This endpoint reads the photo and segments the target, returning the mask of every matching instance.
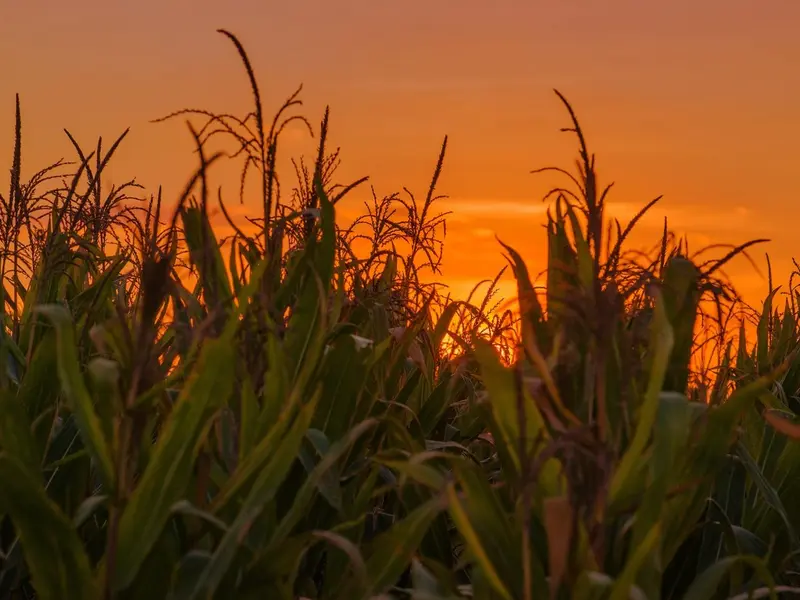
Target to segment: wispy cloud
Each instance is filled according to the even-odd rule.
[[[751,231],[760,225],[760,219],[752,210],[742,206],[722,208],[709,205],[671,205],[665,201],[651,208],[639,221],[639,227],[662,229],[665,216],[672,231],[719,232]],[[480,219],[503,220],[508,223],[507,219],[544,217],[550,204],[530,199],[513,199],[457,198],[441,201],[441,207],[452,212],[454,221],[466,221],[473,222]],[[617,201],[606,204],[606,217],[620,220],[624,227],[646,204],[638,202],[621,202]],[[487,226],[471,230],[473,234],[479,237],[489,237]]]
[[[760,219],[748,208],[741,206],[737,206],[722,208],[709,205],[670,205],[667,201],[655,205],[640,220],[641,227],[663,227],[663,221],[666,216],[669,229],[680,231],[684,230],[716,232],[747,231],[759,226]],[[611,217],[619,219],[623,223],[627,223],[641,210],[644,205],[639,203],[621,202],[616,202],[607,204],[607,214]]]
[[[441,200],[440,207],[444,210],[452,211],[456,215],[466,215],[489,216],[496,218],[502,218],[523,215],[546,215],[548,205],[539,201],[523,199],[475,199],[460,198]]]

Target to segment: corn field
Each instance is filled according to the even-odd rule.
[[[539,290],[522,255],[499,242],[516,282],[519,311],[507,309],[496,293],[501,273],[490,277],[487,291],[456,301],[439,284],[448,213],[439,210],[438,179],[446,164],[446,136],[433,166],[430,188],[421,194],[375,196],[355,222],[337,221],[337,204],[369,181],[337,182],[338,151],[328,149],[329,110],[315,126],[302,115],[299,90],[269,119],[246,50],[232,33],[219,30],[238,52],[253,105],[246,116],[180,109],[163,119],[184,119],[197,148],[198,165],[179,198],[167,200],[132,183],[109,187],[103,174],[125,137],[89,150],[72,141],[76,159],[24,176],[22,111],[18,97],[9,190],[0,197],[0,306],[0,599],[199,599],[628,600],[787,598],[800,595],[800,506],[790,499],[800,493],[800,326],[795,285],[771,287],[760,309],[749,309],[720,272],[725,263],[763,240],[754,240],[706,261],[667,229],[648,251],[628,247],[627,238],[654,199],[627,225],[608,219],[603,210],[610,190],[598,181],[596,163],[571,105],[558,93],[579,152],[575,171],[552,167],[567,183],[549,194],[545,285]],[[296,160],[296,187],[282,195],[276,170],[281,131],[290,121],[303,121],[319,145],[313,161]],[[220,160],[241,164],[240,197],[259,209],[241,223],[209,189],[208,174]],[[234,234],[219,236],[209,214],[217,206]],[[236,146],[233,153],[214,150],[218,138]]]

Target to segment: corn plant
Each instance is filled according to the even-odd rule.
[[[335,179],[340,150],[329,151],[330,111],[321,118],[314,167],[294,161],[298,184],[286,202],[276,168],[281,132],[292,121],[314,130],[301,114],[298,89],[268,122],[254,70],[238,37],[220,29],[236,50],[248,78],[254,108],[243,116],[184,109],[166,117],[201,117],[201,126],[189,123],[200,164],[167,220],[160,191],[145,203],[135,182],[108,189],[102,173],[125,136],[87,153],[68,132],[77,156],[73,174],[60,162],[22,183],[22,117],[18,100],[9,194],[1,200],[0,459],[0,598],[232,598],[339,599],[409,598],[418,600],[572,598],[747,598],[797,592],[798,514],[792,502],[797,458],[798,332],[795,290],[782,313],[775,311],[772,284],[759,318],[752,350],[742,328],[738,343],[728,339],[738,300],[720,268],[760,239],[734,247],[722,257],[704,260],[666,230],[651,253],[630,251],[625,240],[656,198],[625,226],[604,216],[610,186],[601,189],[583,132],[564,97],[579,144],[578,174],[555,168],[576,186],[551,192],[545,294],[534,288],[526,263],[513,248],[502,244],[518,286],[519,316],[494,296],[501,273],[489,280],[482,300],[453,301],[430,277],[440,275],[447,214],[437,210],[437,187],[449,142],[445,136],[424,201],[409,192],[373,198],[355,223],[337,223],[336,204],[368,179],[341,185]],[[234,235],[221,239],[212,227],[209,172],[226,154],[210,149],[217,138],[235,141],[231,159],[242,159],[240,201],[254,175],[261,214],[240,225],[231,218],[220,190],[216,200]],[[710,339],[721,357],[713,380],[696,357]]]
[[[53,205],[39,262],[34,265],[19,324],[4,330],[3,347],[14,361],[3,387],[0,468],[6,486],[0,509],[4,521],[0,586],[4,595],[34,594],[40,598],[185,597],[307,596],[338,598],[372,597],[396,585],[406,575],[415,553],[451,566],[452,556],[442,494],[410,488],[396,476],[413,455],[427,451],[428,436],[443,429],[452,398],[462,393],[465,379],[436,361],[453,316],[451,309],[433,326],[427,309],[401,327],[387,316],[343,310],[349,292],[343,284],[347,264],[336,260],[338,241],[333,208],[321,176],[315,175],[316,212],[301,241],[283,253],[279,236],[288,219],[264,218],[262,238],[240,236],[227,262],[209,220],[207,171],[220,155],[207,155],[201,135],[193,131],[201,164],[178,203],[173,221],[160,231],[160,200],[133,229],[138,254],[109,256],[102,236],[111,223],[96,217],[97,180],[108,157],[88,177],[87,192],[75,197],[75,179],[65,202]],[[125,285],[124,270],[134,269],[135,286]],[[186,279],[178,262],[180,247],[184,248]],[[78,149],[83,174],[90,160]],[[273,141],[260,168],[269,168]],[[381,279],[396,277],[389,266]]]
[[[742,420],[742,434],[728,453],[726,463],[717,476],[713,490],[708,499],[702,526],[694,535],[692,551],[686,556],[687,570],[693,562],[701,569],[720,559],[741,553],[751,554],[765,561],[781,586],[793,590],[798,585],[796,556],[800,546],[798,514],[793,501],[797,476],[798,450],[797,406],[798,378],[798,332],[795,293],[790,281],[790,291],[782,310],[775,308],[780,289],[773,286],[770,274],[769,292],[763,303],[756,326],[754,344],[749,344],[742,324],[737,347],[729,343],[716,381],[714,401],[723,400],[729,391],[743,388],[782,365],[786,365],[769,387],[761,392],[756,402],[747,408]]]
[[[685,256],[664,253],[640,267],[630,263],[622,273],[621,244],[643,212],[612,241],[602,237],[614,231],[602,220],[606,191],[599,192],[593,156],[589,154],[583,134],[570,108],[581,157],[577,193],[560,192],[550,217],[546,309],[534,291],[524,260],[510,247],[504,246],[517,279],[522,318],[521,359],[511,367],[503,366],[490,346],[478,343],[475,352],[486,393],[475,408],[489,425],[496,453],[489,472],[463,462],[454,468],[456,480],[449,485],[450,513],[465,541],[464,560],[471,564],[470,577],[476,598],[536,598],[548,593],[553,598],[712,598],[720,585],[775,585],[765,561],[742,550],[712,560],[675,590],[675,568],[704,513],[718,472],[725,467],[728,454],[742,442],[736,430],[769,387],[776,370],[786,370],[781,362],[741,385],[722,403],[712,406],[688,399],[690,363],[701,298],[708,289],[713,269],[702,270]]]

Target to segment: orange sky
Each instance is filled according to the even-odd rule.
[[[477,280],[492,277],[504,263],[495,234],[524,254],[534,274],[544,267],[541,197],[551,181],[530,176],[529,170],[547,165],[572,166],[575,148],[572,138],[558,131],[568,120],[551,89],[558,88],[572,101],[596,154],[601,178],[617,181],[610,211],[626,220],[638,207],[660,193],[666,196],[640,231],[639,241],[658,235],[663,215],[697,247],[710,242],[740,243],[757,236],[774,240],[754,254],[763,269],[763,250],[769,250],[779,282],[787,276],[796,238],[795,207],[800,200],[799,137],[800,2],[796,0],[669,0],[409,0],[401,3],[382,0],[258,0],[0,1],[0,164],[10,165],[15,91],[23,102],[25,175],[71,153],[63,127],[89,148],[101,134],[108,143],[129,125],[132,130],[109,174],[117,182],[134,176],[151,190],[163,183],[167,200],[175,199],[195,165],[188,133],[182,123],[150,124],[149,120],[188,106],[243,114],[249,107],[250,93],[233,48],[215,29],[224,26],[238,35],[252,57],[270,113],[302,82],[305,114],[317,125],[326,103],[332,105],[331,141],[342,148],[341,180],[369,175],[379,195],[398,191],[405,185],[423,196],[444,134],[451,139],[440,190],[451,198],[441,206],[456,211],[449,223],[444,276],[459,294]],[[755,301],[766,291],[766,282],[741,258],[729,269],[747,299]],[[284,158],[311,150],[314,143],[297,127],[283,141]],[[235,198],[235,183],[221,175],[229,199]],[[366,195],[355,194],[351,207]]]

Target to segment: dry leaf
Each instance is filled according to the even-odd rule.
[[[778,415],[779,411],[769,410],[763,413],[764,418],[776,431],[796,440],[800,440],[800,425]]]
[[[572,508],[566,496],[546,498],[544,502],[544,524],[547,536],[550,580],[550,598],[555,598],[560,584],[566,572],[572,534],[573,517]]]

